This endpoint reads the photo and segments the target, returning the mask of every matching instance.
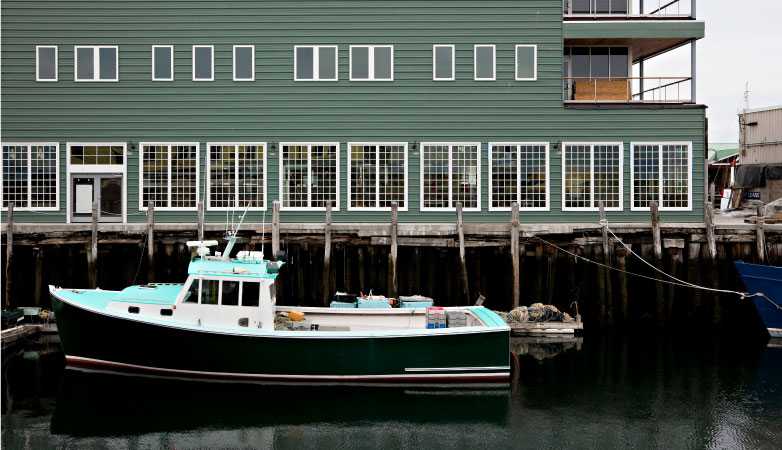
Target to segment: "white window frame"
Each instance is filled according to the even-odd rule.
[[[191,56],[192,64],[191,68],[192,72],[192,81],[197,82],[210,82],[214,81],[214,64],[215,60],[214,45],[192,45]],[[209,48],[211,51],[211,77],[207,79],[208,78],[196,78],[196,48]]]
[[[74,82],[119,82],[119,46],[116,45],[88,46],[79,45],[81,46],[74,46]],[[99,55],[100,53],[99,49],[112,48],[116,50],[115,69],[116,79],[100,79],[100,60]],[[93,72],[93,79],[78,79],[78,49],[85,49],[83,48],[93,49],[93,61],[94,65]]]
[[[197,210],[200,197],[200,142],[139,142],[138,149],[139,174],[138,183],[139,189],[138,193],[139,211],[146,211],[148,208],[144,206],[143,195],[144,182],[143,171],[143,146],[164,146],[168,147],[168,151],[167,155],[168,159],[167,167],[168,173],[167,183],[168,187],[168,201],[170,206],[172,200],[171,157],[172,147],[181,146],[195,146],[196,150],[196,183],[195,187],[196,191],[196,204],[192,207],[172,207],[155,204],[154,210],[175,211],[192,211]]]
[[[634,149],[636,145],[641,146],[649,146],[656,145],[660,147],[659,152],[659,195],[657,201],[659,211],[693,211],[692,197],[693,191],[693,143],[690,141],[672,141],[666,142],[658,141],[656,142],[630,142],[630,180],[631,194],[630,201],[631,211],[649,211],[650,207],[638,207],[634,206],[635,192],[635,174],[634,170],[635,156]],[[687,146],[688,150],[688,207],[663,207],[663,168],[662,147],[667,145],[670,146]]]
[[[244,44],[246,45],[234,45],[232,50],[233,58],[233,81],[240,82],[250,82],[255,81],[255,45]],[[251,57],[251,65],[252,73],[251,78],[237,78],[236,71],[236,52],[237,48],[249,48],[252,50]],[[214,59],[214,53],[213,55],[213,61]]]
[[[152,81],[174,81],[174,45],[152,45]],[[155,78],[155,70],[156,66],[155,59],[155,48],[168,48],[171,50],[170,71],[171,76],[168,78]]]
[[[383,82],[394,81],[394,45],[382,44],[384,45],[353,45],[349,46],[349,81],[364,82]],[[391,49],[390,56],[391,54],[391,78],[376,79],[374,73],[375,69],[374,64],[374,52],[375,48],[386,48],[386,47]],[[368,58],[369,62],[368,73],[368,78],[364,79],[356,79],[353,77],[352,66],[352,56],[354,48],[364,48],[364,47],[368,48]]]
[[[310,206],[304,207],[288,207],[284,206],[283,197],[284,169],[283,146],[308,146],[307,152],[308,170],[307,203],[312,204],[311,178],[312,179],[311,146],[335,146],[336,150],[336,175],[335,173],[336,181],[335,203],[332,207],[332,211],[339,211],[340,207],[340,186],[341,182],[340,173],[340,142],[324,142],[310,141],[306,142],[281,142],[278,144],[279,176],[278,193],[280,200],[280,211],[325,211],[326,207],[314,207]]]
[[[294,81],[308,82],[319,81],[339,81],[339,49],[337,45],[294,45]],[[298,63],[297,50],[300,48],[313,48],[313,78],[311,79],[297,78],[297,71]],[[335,49],[335,55],[334,59],[335,67],[335,78],[331,79],[327,78],[320,79],[319,73],[320,48],[331,48]]]
[[[351,181],[352,170],[350,158],[352,146],[402,146],[404,154],[404,194],[403,192],[404,207],[399,207],[398,211],[407,211],[409,206],[408,201],[409,175],[408,177],[408,142],[348,142],[346,151],[347,157],[347,173],[348,211],[390,211],[392,207],[383,207],[377,206],[380,201],[380,172],[376,169],[375,178],[375,207],[355,207],[351,206],[352,182]],[[379,158],[380,156],[379,151],[376,155],[375,168],[379,167]]]
[[[464,206],[463,211],[481,211],[481,173],[482,146],[480,142],[442,142],[433,141],[429,142],[422,142],[419,144],[420,164],[420,178],[419,182],[420,190],[420,211],[456,211],[456,205],[453,194],[453,147],[464,146],[473,146],[477,147],[477,206],[469,208]],[[446,146],[449,148],[448,153],[448,201],[454,206],[450,207],[426,207],[424,199],[425,190],[424,179],[425,161],[424,146]]]
[[[517,44],[514,48],[514,72],[516,81],[537,81],[537,62],[538,58],[537,45],[535,44]],[[529,47],[533,48],[533,78],[523,78],[519,77],[518,72],[518,49],[521,47]]]
[[[250,211],[266,211],[268,199],[267,182],[268,177],[267,162],[268,147],[266,142],[207,142],[205,158],[206,160],[206,169],[205,173],[206,181],[206,209],[212,211],[242,211],[246,209]],[[239,165],[238,150],[239,146],[263,146],[263,160],[262,160],[264,176],[263,177],[263,207],[251,206],[248,208],[244,205],[240,204],[239,193],[239,176],[238,163]],[[234,159],[235,165],[234,172],[234,195],[235,207],[211,207],[211,167],[210,150],[211,146],[234,146]]]
[[[122,223],[127,223],[127,174],[128,154],[126,142],[96,142],[66,142],[66,223],[71,223],[71,195],[71,175],[80,173],[91,174],[115,174],[122,175]],[[119,146],[123,148],[123,164],[71,165],[71,146]]]
[[[433,81],[455,81],[455,45],[449,44],[434,44],[432,50],[432,68],[433,72],[432,73]],[[436,73],[437,64],[436,61],[436,51],[438,47],[451,48],[451,77],[447,78],[437,78]]]
[[[546,142],[495,142],[488,142],[487,150],[488,158],[488,198],[489,211],[511,211],[513,207],[496,207],[492,206],[493,176],[493,169],[492,146],[515,146],[517,149],[517,166],[516,171],[517,177],[516,202],[519,206],[520,211],[550,211],[551,197],[550,144]],[[545,207],[521,207],[521,187],[520,176],[521,160],[518,148],[522,146],[543,146],[545,149],[545,173],[546,181],[545,200]]]
[[[58,61],[59,57],[58,52],[58,46],[54,45],[37,45],[36,48],[36,82],[57,82],[59,77],[59,70]],[[41,79],[39,69],[40,56],[39,51],[42,48],[54,48],[55,52],[55,79]]]
[[[496,58],[496,44],[475,44],[474,47],[474,59],[473,63],[474,69],[474,81],[496,81],[496,67],[497,63]],[[491,78],[478,78],[477,73],[477,49],[480,47],[491,47],[493,56],[493,74]]]
[[[2,156],[2,146],[28,146],[27,165],[27,206],[15,205],[14,208],[17,211],[60,211],[60,147],[58,142],[2,142],[0,145],[0,175],[2,173],[4,162]],[[31,168],[32,164],[31,149],[34,146],[53,146],[56,148],[55,167],[56,174],[55,183],[56,194],[54,207],[31,207],[32,201],[32,173]],[[2,189],[0,189],[0,206],[2,206],[4,200],[4,194]],[[0,209],[7,211],[7,207],[4,206]]]
[[[594,166],[594,146],[619,146],[619,207],[605,207],[605,211],[624,211],[624,195],[624,142],[615,141],[613,142],[562,142],[560,145],[562,157],[561,164],[561,180],[562,190],[561,205],[562,211],[599,211],[599,202],[595,201]],[[566,146],[589,146],[591,154],[590,161],[590,201],[593,206],[587,207],[566,207],[565,199],[566,183],[566,163],[565,158],[566,154],[565,149]]]

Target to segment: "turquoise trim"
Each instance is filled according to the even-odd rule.
[[[230,261],[201,261],[201,259],[195,259],[189,263],[188,272],[189,275],[225,276],[238,277],[276,279],[278,273],[267,273],[267,267],[270,261],[264,261],[260,263],[251,262],[245,263],[234,260]],[[283,262],[277,262],[280,268],[286,263]],[[235,269],[240,271],[235,273]]]
[[[496,314],[494,312],[483,307],[470,307],[470,310],[476,314],[486,325],[488,327],[507,327],[507,324]]]
[[[183,286],[181,283],[177,285],[157,285],[153,288],[146,288],[136,285],[128,287],[118,293],[114,301],[118,301],[145,304],[174,305],[178,295],[181,291]]]

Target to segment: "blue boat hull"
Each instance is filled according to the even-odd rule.
[[[761,319],[772,337],[782,337],[782,267],[767,266],[751,264],[735,261],[735,266],[741,277],[747,291],[751,294],[762,293],[763,295],[752,296],[752,300]]]

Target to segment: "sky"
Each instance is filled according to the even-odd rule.
[[[744,91],[749,83],[749,105],[751,109],[782,105],[782,0],[699,0],[697,4],[697,19],[705,21],[705,38],[697,41],[697,103],[708,105],[707,114],[709,121],[709,142],[738,142],[738,122],[737,113],[744,108]],[[685,46],[648,62],[645,68],[645,76],[676,76],[689,75],[690,65],[690,47]]]

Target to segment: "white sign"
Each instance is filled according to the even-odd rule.
[[[75,201],[75,208],[74,212],[78,214],[91,214],[93,193],[93,185],[81,184],[76,184]]]

